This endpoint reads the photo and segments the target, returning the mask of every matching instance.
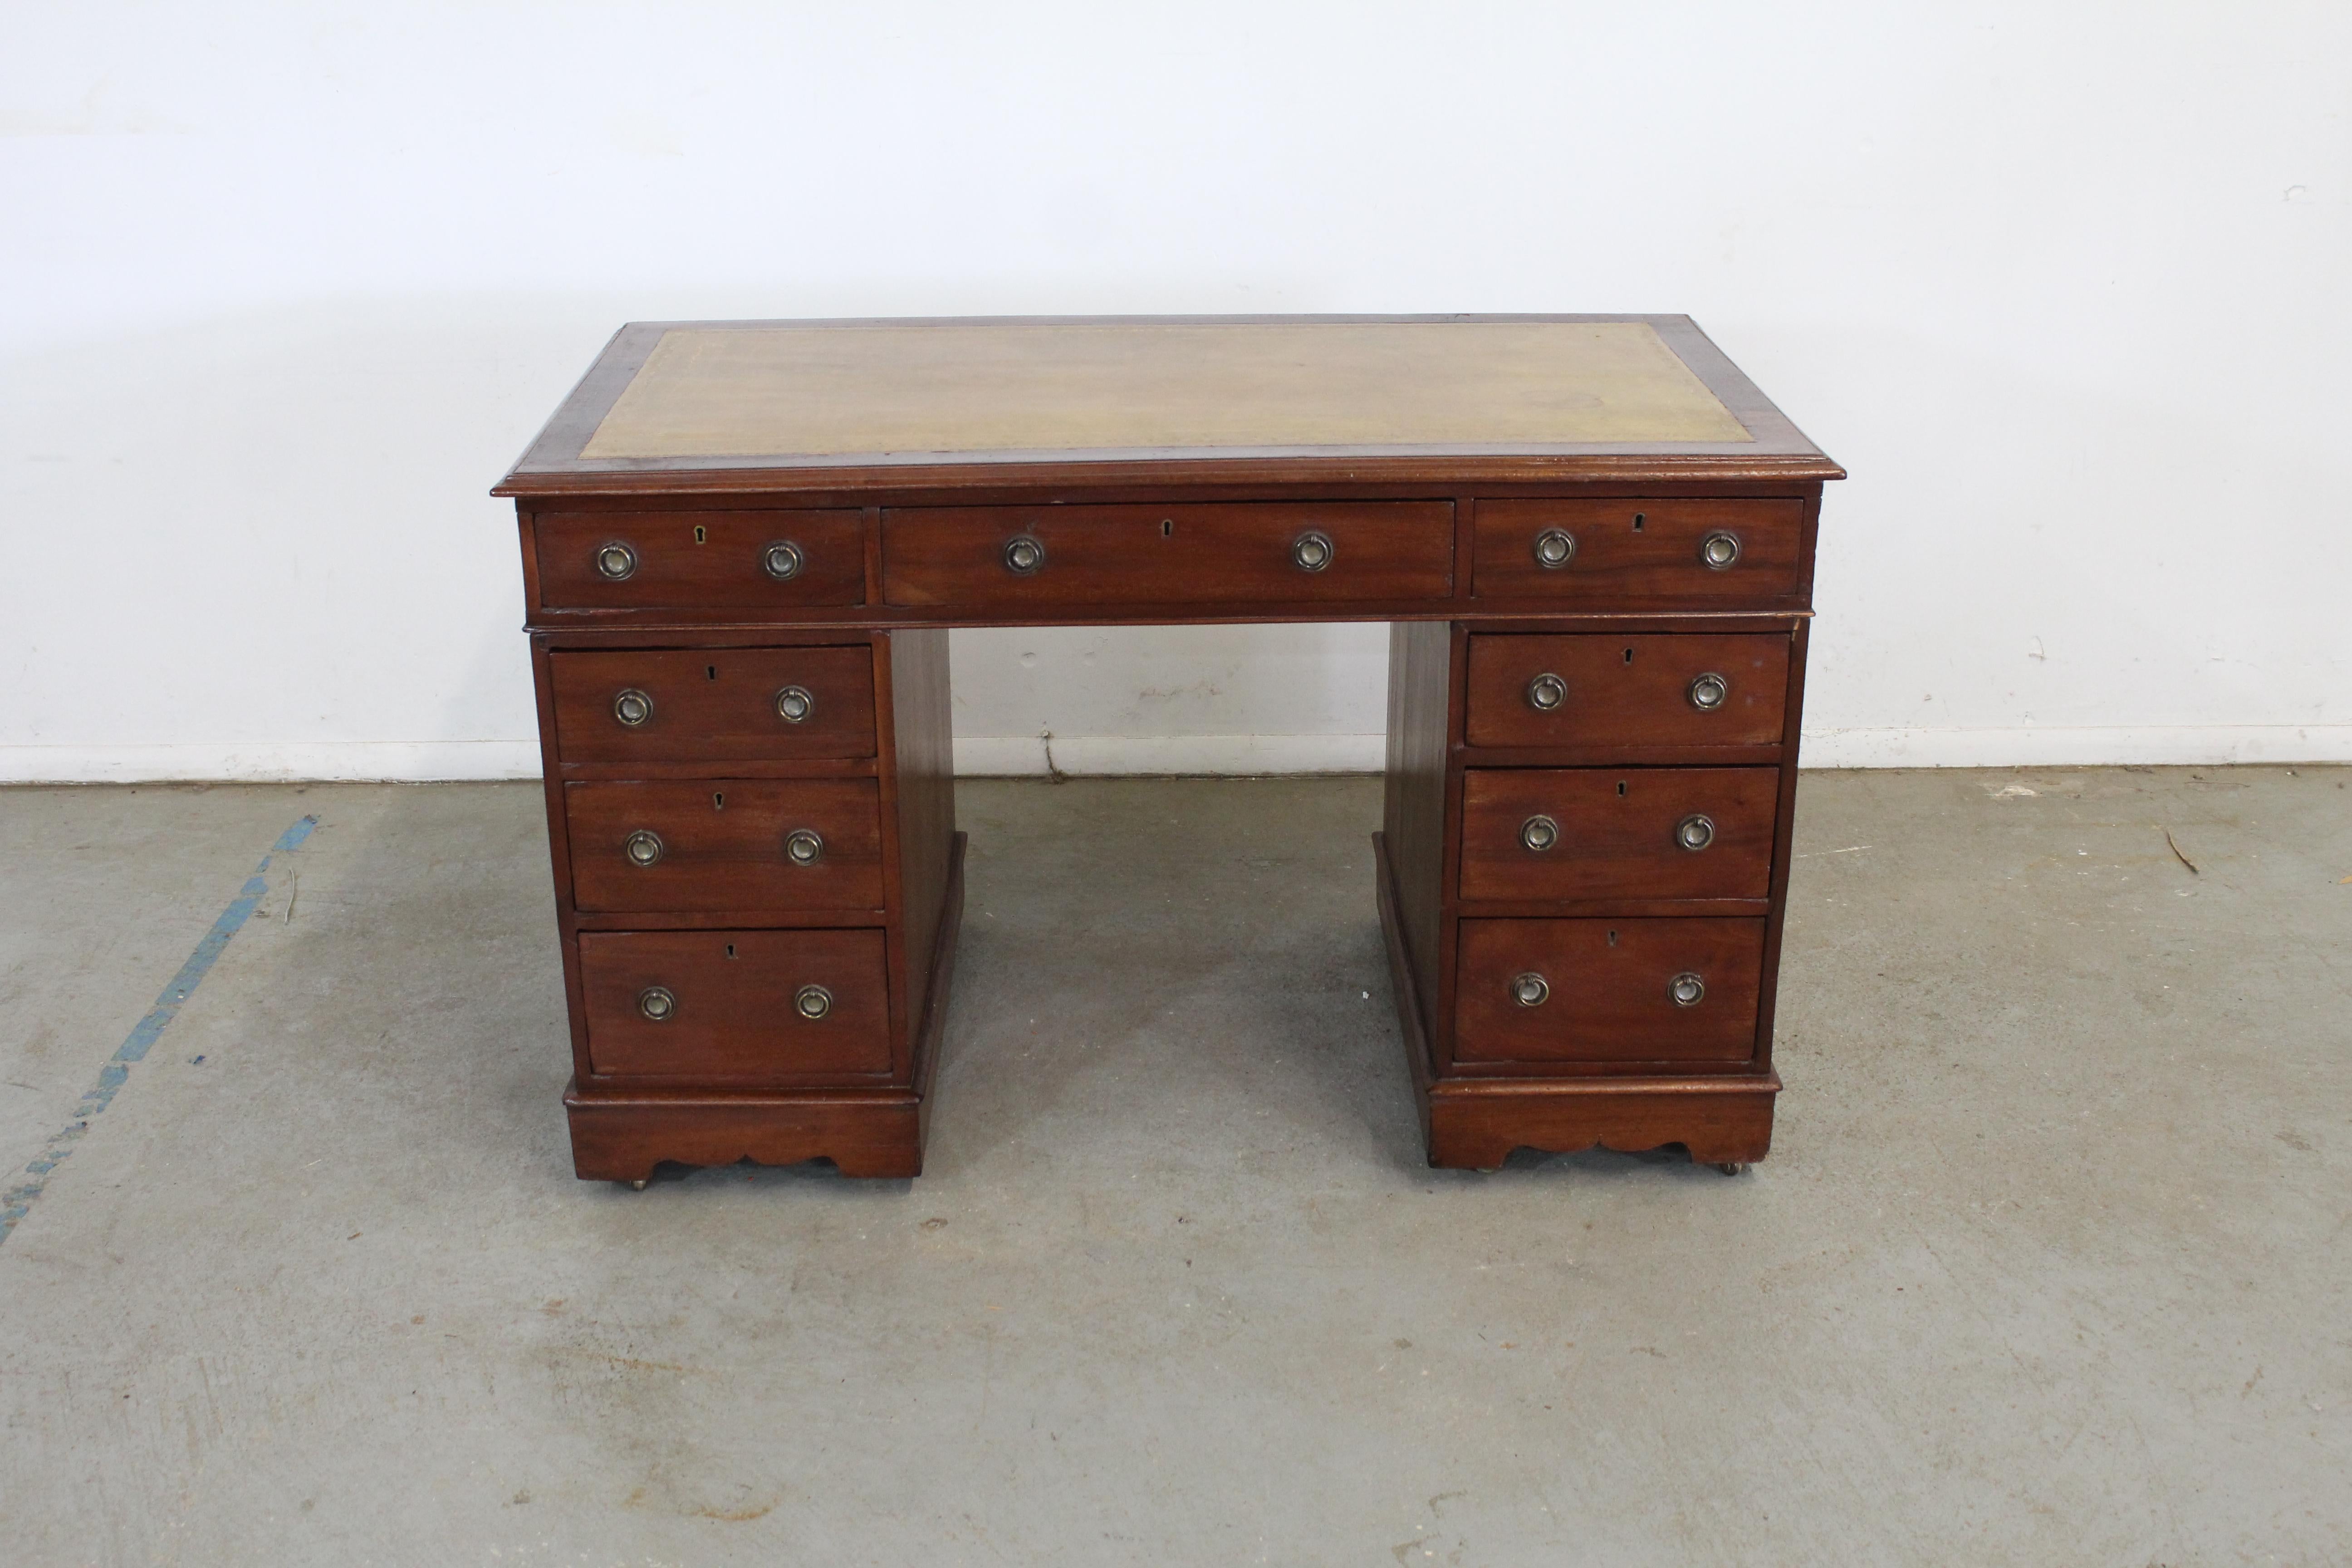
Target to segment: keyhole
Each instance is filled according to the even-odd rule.
[[[1624,798],[1627,795],[1627,784],[1626,781],[1622,780],[1617,783],[1616,790],[1619,796]]]
[[[1634,531],[1643,531],[1645,522],[1645,514],[1638,512],[1633,515],[1633,528]]]
[[[695,525],[693,531],[695,542],[698,544],[706,542],[707,536],[705,527],[701,525]]]
[[[706,679],[716,681],[716,668],[713,665],[706,667]]]
[[[726,957],[730,960],[735,959],[737,955],[735,944],[728,943],[725,948]],[[1612,942],[1614,933],[1612,932]]]
[[[1629,665],[1633,662],[1634,655],[1634,648],[1628,647],[1623,650],[1623,663]]]
[[[1160,531],[1163,538],[1172,537],[1172,519],[1162,519],[1160,525]]]
[[[714,792],[713,798],[714,810],[723,809],[724,799],[722,792]]]
[[[1611,929],[1607,935],[1608,944],[1613,947],[1618,944],[1619,933],[1616,930]]]

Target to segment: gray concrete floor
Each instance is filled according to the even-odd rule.
[[[1787,1084],[1772,1159],[1735,1181],[1667,1155],[1518,1156],[1492,1177],[1422,1165],[1369,882],[1377,781],[966,783],[970,900],[927,1175],[914,1183],[848,1183],[822,1167],[674,1173],[642,1194],[571,1179],[560,1105],[566,1043],[536,785],[0,791],[0,1155],[16,1183],[278,833],[307,811],[318,833],[271,868],[269,897],[0,1248],[0,1560],[9,1563],[2336,1563],[2352,1561],[2352,802],[2342,769],[1808,774],[1802,792],[1778,1052]]]

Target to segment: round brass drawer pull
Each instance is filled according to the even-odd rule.
[[[1515,1002],[1521,1006],[1531,1007],[1542,1005],[1549,997],[1549,990],[1548,983],[1542,974],[1528,971],[1515,976],[1510,983],[1510,991]]]
[[[785,851],[789,859],[795,865],[805,867],[814,865],[824,857],[824,844],[821,835],[813,829],[803,828],[794,830],[786,837]]]
[[[649,868],[660,861],[665,852],[664,843],[655,832],[641,829],[632,832],[625,840],[623,846],[625,856],[631,864],[639,868]]]
[[[594,555],[595,568],[604,578],[614,581],[625,580],[634,574],[640,562],[635,548],[624,541],[611,541],[599,547]]]
[[[786,722],[800,723],[808,719],[814,711],[814,695],[803,687],[793,685],[782,688],[776,693],[773,704],[778,716]]]
[[[1547,570],[1557,570],[1568,566],[1573,560],[1577,547],[1574,536],[1562,529],[1551,528],[1539,532],[1533,541],[1533,556],[1538,566]]]
[[[1728,569],[1738,562],[1741,553],[1741,544],[1738,536],[1728,531],[1718,530],[1708,533],[1701,542],[1699,552],[1703,563],[1710,569],[1719,571]]]
[[[1674,976],[1669,984],[1668,995],[1675,1006],[1686,1007],[1697,1005],[1705,996],[1705,986],[1702,977],[1696,973],[1685,972]]]
[[[677,1000],[673,993],[666,987],[656,985],[646,988],[639,993],[637,999],[638,1011],[647,1020],[657,1023],[666,1022],[674,1017],[677,1008]]]
[[[832,1009],[834,999],[832,994],[824,986],[813,984],[801,986],[794,996],[794,1008],[801,1017],[813,1021],[820,1020],[826,1016]]]
[[[1695,678],[1687,689],[1688,700],[1694,708],[1703,711],[1711,711],[1721,708],[1727,698],[1728,685],[1725,678],[1718,673],[1707,672]]]
[[[776,541],[765,546],[761,558],[763,569],[769,576],[779,581],[789,580],[799,575],[804,567],[804,555],[798,545],[789,541]]]
[[[1716,826],[1706,815],[1694,814],[1684,818],[1675,828],[1675,839],[1680,847],[1687,851],[1704,850],[1712,844],[1716,837]]]
[[[613,705],[613,712],[617,721],[625,727],[634,728],[641,727],[648,721],[653,712],[653,700],[647,693],[636,689],[626,689],[616,694]]]
[[[1559,827],[1556,820],[1549,816],[1538,814],[1527,819],[1520,829],[1519,839],[1525,848],[1538,853],[1549,851],[1556,847],[1559,838]]]
[[[1009,541],[1003,548],[1003,558],[1007,570],[1017,575],[1032,575],[1041,569],[1045,558],[1045,548],[1040,541],[1031,535],[1020,535]]]
[[[1537,710],[1548,712],[1561,708],[1568,693],[1566,683],[1556,674],[1547,672],[1536,676],[1528,684],[1525,693],[1528,703]]]
[[[1291,557],[1295,565],[1303,572],[1317,573],[1325,570],[1331,563],[1336,552],[1332,539],[1319,531],[1310,531],[1301,534],[1295,540],[1291,549]]]

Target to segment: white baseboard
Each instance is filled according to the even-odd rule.
[[[190,782],[443,782],[539,778],[541,754],[536,740],[419,742],[304,742],[239,745],[0,746],[0,782],[22,784]]]
[[[1803,735],[1800,762],[1807,768],[2115,766],[2118,765],[2221,765],[2240,763],[2352,763],[2352,723],[2305,725],[2097,726],[1808,729]]]
[[[1806,732],[1801,759],[1811,768],[2086,766],[2352,763],[2352,724],[2284,725],[1826,729]],[[0,784],[167,782],[421,782],[530,779],[540,776],[540,750],[534,740],[423,742],[316,742],[247,745],[0,746]],[[1053,767],[1077,775],[1366,773],[1381,771],[1385,737],[1374,734],[1063,737],[1051,742]],[[1045,742],[1035,736],[971,736],[954,741],[956,771],[965,776],[1043,776],[1048,772]]]
[[[1380,773],[1385,765],[1385,736],[1374,733],[1302,735],[1202,735],[1144,737],[1055,737],[1050,742],[1052,768],[1066,773],[1087,775],[1330,773]],[[1046,741],[1035,736],[969,736],[954,740],[955,771],[964,776],[1043,776],[1048,773]]]

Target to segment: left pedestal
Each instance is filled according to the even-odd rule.
[[[578,1175],[641,1183],[660,1164],[788,1163],[829,1157],[848,1175],[919,1174],[961,905],[962,837],[954,831],[945,631],[703,635],[698,647],[635,627],[626,633],[538,633],[534,637],[549,822],[575,1067],[565,1098]]]

